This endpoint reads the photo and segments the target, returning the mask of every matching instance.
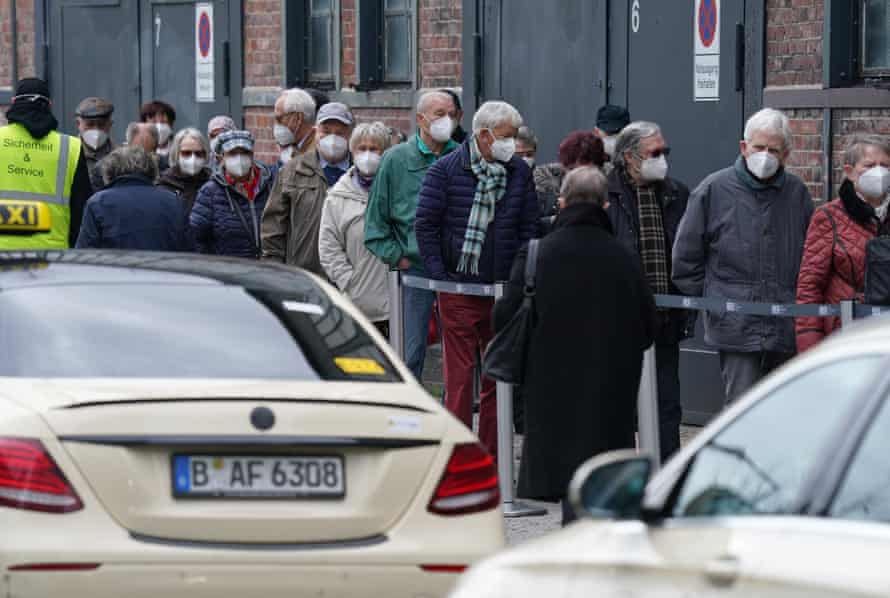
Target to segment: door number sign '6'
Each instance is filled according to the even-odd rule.
[[[633,33],[638,33],[640,28],[640,0],[634,0],[632,4],[631,11],[631,26]]]

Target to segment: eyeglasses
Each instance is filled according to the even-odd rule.
[[[662,156],[668,157],[671,152],[671,147],[663,147],[665,148],[657,149],[652,151],[649,157],[652,158],[658,158]]]

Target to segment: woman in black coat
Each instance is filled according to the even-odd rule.
[[[614,238],[606,210],[607,184],[604,175],[594,167],[583,167],[573,170],[563,183],[560,213],[552,233],[540,241],[537,266],[535,308],[537,322],[532,334],[528,368],[523,389],[526,434],[520,469],[518,495],[528,498],[553,501],[564,499],[574,470],[590,457],[609,450],[634,447],[636,405],[644,351],[653,343],[655,304],[638,262]],[[504,327],[522,303],[527,246],[518,253],[504,297],[495,305],[493,316],[496,332]]]

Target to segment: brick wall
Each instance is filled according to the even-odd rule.
[[[824,16],[824,0],[766,0],[767,16],[767,58],[766,65],[768,86],[778,86],[816,84],[822,81],[822,43]]]
[[[417,0],[416,66],[419,88],[461,87],[462,51],[462,5],[461,0]],[[281,40],[282,0],[244,0],[245,86],[250,89],[277,90],[283,81],[283,64]],[[357,17],[356,0],[340,0],[340,81],[342,90],[354,90],[357,83]],[[245,105],[244,115],[246,127],[253,132],[258,141],[257,154],[264,160],[277,159],[278,149],[272,138],[272,107],[265,102],[258,106]],[[375,107],[374,93],[370,93],[369,107],[355,107],[354,112],[359,122],[379,120],[406,133],[412,130],[414,117],[412,108]]]
[[[34,33],[35,29],[34,16],[34,0],[16,0],[17,16],[16,29],[18,37],[17,59],[18,78],[34,76],[35,72],[35,64]],[[0,90],[7,91],[14,87],[12,68],[12,24],[8,1],[0,2]],[[6,123],[4,115],[7,106],[0,105],[0,126]]]
[[[263,87],[281,85],[283,62],[282,56],[281,37],[282,4],[281,0],[244,0],[244,67],[245,85]]]
[[[802,178],[807,185],[811,195],[815,200],[822,197],[824,185],[824,155],[822,145],[823,116],[821,110],[789,110],[785,112],[789,117],[793,134],[792,149],[788,164],[789,169]]]

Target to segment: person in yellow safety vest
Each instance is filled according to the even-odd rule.
[[[31,235],[0,235],[0,250],[66,249],[75,245],[86,203],[92,193],[88,169],[79,138],[57,133],[58,122],[51,112],[51,101],[47,83],[39,78],[25,78],[17,83],[11,106],[5,114],[9,125],[0,127],[0,200],[40,201],[48,206],[51,218],[51,228],[49,232]]]

